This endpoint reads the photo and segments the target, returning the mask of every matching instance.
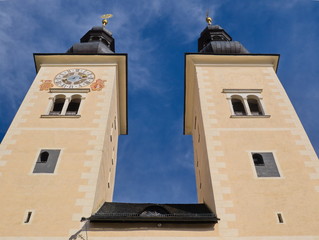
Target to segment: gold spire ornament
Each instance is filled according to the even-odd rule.
[[[206,16],[206,23],[207,21],[208,25],[211,25],[213,20],[210,16],[209,18],[209,11],[207,11]]]
[[[113,17],[113,15],[111,14],[105,14],[100,17],[104,20],[102,20],[102,25],[105,27],[107,25],[108,21],[108,19]]]

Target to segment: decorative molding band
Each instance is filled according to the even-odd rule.
[[[223,89],[222,93],[261,93],[262,91],[262,89]]]
[[[233,63],[235,64],[231,64],[219,63],[221,64],[216,63],[214,64],[194,64],[195,66],[202,67],[208,67],[212,66],[221,67],[274,67],[274,64],[247,64],[241,63],[237,64]]]
[[[90,88],[50,88],[49,91],[51,93],[86,93],[90,92]]]
[[[117,64],[115,63],[109,63],[97,64],[99,63],[93,64],[86,63],[80,64],[82,63],[79,63],[75,64],[40,64],[41,67],[61,67],[61,66],[65,67],[72,66],[72,67],[79,66],[88,66],[92,67],[97,66],[97,67],[104,66],[117,66]]]

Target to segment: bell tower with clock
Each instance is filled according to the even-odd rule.
[[[0,187],[1,195],[0,206],[8,206],[7,210],[2,211],[2,216],[0,220],[0,239],[11,237],[10,239],[28,239],[32,237],[63,239],[76,233],[84,225],[80,221],[82,217],[89,216],[98,209],[106,201],[112,201],[116,164],[118,136],[127,132],[127,55],[115,53],[114,40],[111,32],[105,28],[105,19],[102,27],[94,27],[83,36],[80,43],[74,44],[67,53],[59,54],[34,54],[37,74],[1,145],[0,160]]]
[[[114,40],[111,33],[104,28],[110,15],[103,15],[103,27],[94,27],[83,36],[80,43],[74,44],[65,54],[34,54],[37,74],[0,147],[0,240],[88,240],[116,239],[147,240],[199,239],[226,240],[285,240],[296,239],[311,240],[318,239],[319,194],[318,159],[276,73],[279,59],[279,54],[251,54],[240,42],[234,41],[228,33],[218,25],[211,25],[212,19],[207,16],[208,25],[201,34],[198,43],[198,52],[185,54],[185,78],[184,133],[193,137],[195,167],[198,196],[198,204],[112,203],[118,140],[119,134],[127,134],[127,54],[115,54]]]

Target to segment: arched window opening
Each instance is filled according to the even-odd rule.
[[[81,100],[80,96],[77,96],[73,98],[72,99],[70,102],[66,111],[66,115],[77,115],[81,101]]]
[[[59,95],[61,96],[57,96],[54,102],[52,109],[49,114],[50,115],[60,115],[62,111],[65,101],[65,96],[63,95]]]
[[[254,156],[253,157],[254,165],[257,166],[261,166],[265,165],[264,162],[263,158],[260,154],[256,153],[252,155]]]
[[[169,214],[169,213],[165,208],[158,206],[150,206],[146,208],[145,208],[142,213],[138,214],[141,216],[147,217],[147,216],[151,217],[152,216],[159,216]]]
[[[40,156],[40,162],[42,163],[46,163],[47,162],[49,157],[49,153],[46,151],[45,151],[41,153]]]
[[[252,98],[248,98],[248,100],[247,101],[252,115],[263,115],[263,111],[262,113],[260,105],[257,99]]]
[[[241,100],[236,98],[232,98],[231,100],[233,109],[235,115],[242,116],[247,115],[246,112],[246,111],[243,104]]]

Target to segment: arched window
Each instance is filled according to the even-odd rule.
[[[261,95],[262,89],[223,89],[222,93],[226,93],[226,98],[229,102],[231,113],[231,117],[236,118],[236,117],[243,118],[241,117],[248,118],[268,118],[271,116],[266,113],[265,108],[263,105],[263,99]]]
[[[45,151],[41,153],[40,156],[40,162],[42,163],[46,163],[47,162],[49,157],[49,153],[46,151]]]
[[[262,155],[258,154],[259,153],[254,153],[253,156],[254,165],[257,166],[261,166],[265,165],[264,163],[264,159],[263,159]]]
[[[50,115],[60,115],[62,111],[65,101],[65,96],[63,95],[57,95],[55,98],[52,108],[52,109],[49,114]]]
[[[73,95],[66,111],[66,115],[77,115],[81,101],[81,96],[79,95],[74,95],[74,97]]]
[[[160,206],[151,206],[147,207],[139,214],[140,216],[149,217],[159,216],[169,214],[169,212],[164,208]]]
[[[35,165],[33,171],[33,173],[54,173],[58,158],[60,153],[60,149],[42,149],[39,154]]]
[[[235,115],[242,116],[247,115],[245,108],[242,101],[241,100],[241,99],[234,97],[233,96],[231,100],[233,109]]]
[[[257,177],[280,177],[280,174],[274,156],[272,152],[251,152],[254,165],[256,171]]]
[[[255,98],[251,96],[248,96],[247,101],[252,115],[263,115],[259,101]]]

